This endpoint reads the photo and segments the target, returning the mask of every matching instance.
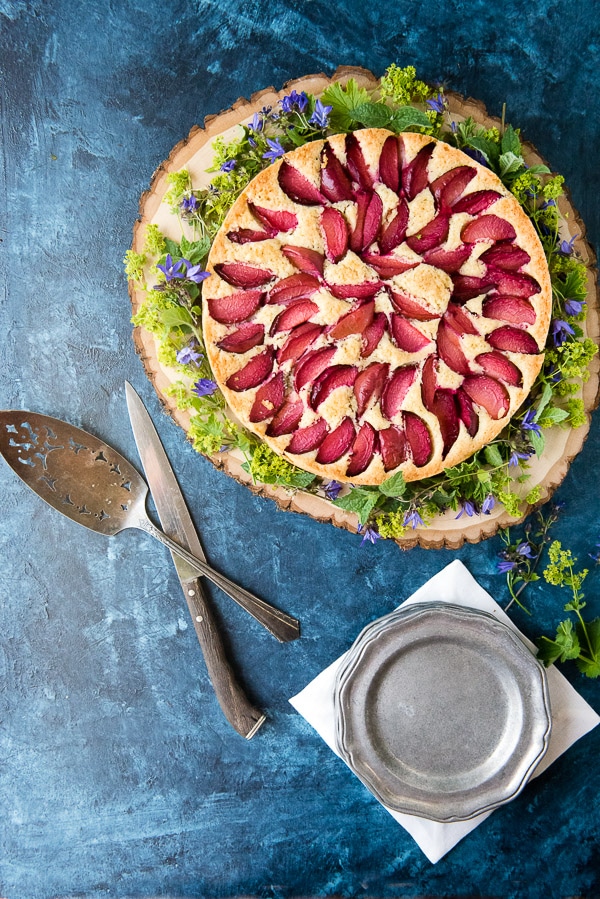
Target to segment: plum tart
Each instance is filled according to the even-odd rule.
[[[401,469],[407,481],[429,477],[457,464],[488,443],[503,429],[527,396],[540,369],[551,315],[551,285],[543,248],[527,215],[494,173],[459,150],[425,135],[367,129],[312,142],[284,155],[252,180],[231,208],[213,244],[207,268],[211,275],[203,284],[203,328],[208,361],[229,406],[241,423],[296,466],[326,478],[375,486]]]

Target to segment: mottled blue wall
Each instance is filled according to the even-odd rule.
[[[485,3],[474,0],[347,2],[209,2],[0,0],[0,406],[48,412],[99,434],[133,460],[137,458],[125,411],[123,381],[131,380],[149,404],[214,564],[302,619],[304,638],[281,647],[220,595],[214,597],[227,623],[231,651],[250,694],[270,719],[250,744],[235,735],[220,715],[167,552],[142,534],[128,531],[111,542],[59,518],[0,466],[0,889],[8,899],[47,899],[51,897],[410,896],[594,897],[600,895],[599,732],[584,738],[511,804],[497,812],[435,867],[292,709],[286,700],[347,647],[365,622],[386,612],[456,556],[503,602],[507,596],[495,568],[499,539],[457,551],[401,551],[389,542],[361,548],[358,537],[280,510],[222,475],[192,451],[181,432],[163,414],[132,347],[127,290],[121,265],[138,207],[153,171],[194,124],[256,90],[313,72],[332,73],[339,64],[363,65],[380,75],[391,61],[416,65],[421,77],[483,100],[494,115],[507,103],[508,116],[566,179],[596,247],[600,236],[599,8],[596,2]],[[600,466],[599,418],[558,495],[568,504],[554,532],[583,559],[600,537],[597,470]],[[562,596],[539,583],[528,592],[532,616],[514,615],[531,637],[553,626],[560,613]],[[567,666],[565,673],[598,711],[600,687]],[[600,570],[589,577],[590,612],[600,615]]]

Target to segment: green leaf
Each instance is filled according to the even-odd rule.
[[[545,382],[540,399],[537,405],[536,414],[533,420],[537,422],[541,414],[550,401],[553,395],[553,391],[551,385]]]
[[[569,415],[568,411],[557,407],[552,407],[547,409],[546,409],[541,417],[537,419],[541,428],[548,428],[561,422],[570,416]]]
[[[183,307],[170,307],[160,311],[160,317],[163,324],[170,329],[177,327],[193,327],[193,320],[189,311]]]
[[[529,431],[529,439],[532,445],[537,456],[540,457],[544,451],[545,443],[545,438],[543,434],[539,434],[534,431]]]
[[[506,175],[518,172],[524,165],[522,157],[516,155],[512,152],[509,151],[501,154],[499,158],[499,171],[500,177],[505,177]]]
[[[170,254],[174,260],[181,258],[181,253],[179,244],[169,238],[165,238],[165,248],[166,254]]]
[[[407,130],[411,127],[416,126],[427,128],[431,128],[431,122],[425,113],[412,106],[404,106],[396,110],[389,121],[389,127],[394,131],[399,133]]]
[[[359,88],[355,80],[350,78],[345,87],[335,81],[321,95],[322,104],[332,106],[329,120],[330,128],[334,130],[348,131],[355,120],[353,113],[356,108],[369,102],[369,95],[365,88]]]
[[[487,463],[493,467],[499,467],[503,465],[503,459],[498,446],[494,444],[491,444],[485,447],[484,453]]]
[[[566,619],[557,626],[556,639],[552,640],[546,637],[542,637],[537,641],[538,649],[538,658],[547,665],[551,664],[556,661],[564,662],[570,659],[577,659],[580,653],[580,643],[577,635],[573,627],[573,623],[570,619]]]
[[[357,487],[351,489],[349,493],[339,497],[334,502],[335,505],[347,511],[355,513],[358,517],[360,524],[364,525],[368,519],[371,512],[376,505],[378,500],[378,491],[368,491],[361,488]]]
[[[579,668],[587,677],[594,678],[600,676],[600,618],[597,618],[585,623],[585,627],[580,623],[578,624],[577,631],[582,648],[582,652],[585,657],[578,659],[577,663]],[[587,657],[589,652],[591,658]]]
[[[551,169],[544,164],[537,164],[529,167],[528,172],[535,174],[551,174]]]
[[[497,164],[499,157],[499,147],[497,143],[486,138],[475,135],[470,137],[465,141],[464,145],[480,151],[489,163],[493,166]]]
[[[510,153],[520,157],[522,156],[521,144],[519,136],[511,124],[506,126],[506,127],[501,140],[501,150],[503,154]]]
[[[398,498],[404,494],[407,486],[401,470],[394,475],[379,486],[379,492],[388,497]]]
[[[208,236],[203,239],[196,241],[189,241],[184,235],[181,240],[180,249],[181,255],[187,259],[193,265],[199,264],[207,255],[210,248],[210,239]]]
[[[393,113],[389,107],[381,103],[367,102],[353,108],[352,113],[353,119],[368,128],[385,128],[389,123]]]

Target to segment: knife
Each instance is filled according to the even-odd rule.
[[[266,719],[265,715],[254,707],[238,682],[226,655],[217,620],[199,578],[189,564],[175,553],[171,553],[204,657],[209,676],[223,713],[234,729],[248,740],[254,736]],[[187,550],[202,560],[206,560],[199,538],[173,471],[154,425],[141,399],[132,386],[126,381],[126,400],[135,440],[154,503],[164,532]]]

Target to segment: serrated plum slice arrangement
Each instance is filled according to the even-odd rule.
[[[535,231],[517,202],[492,172],[444,142],[419,134],[396,135],[380,129],[368,129],[311,143],[288,153],[254,178],[233,206],[213,244],[208,265],[211,276],[203,285],[203,327],[209,363],[233,413],[274,450],[310,472],[358,484],[378,484],[400,469],[409,481],[432,476],[470,456],[499,433],[526,397],[541,366],[550,316],[551,294],[545,258]]]

